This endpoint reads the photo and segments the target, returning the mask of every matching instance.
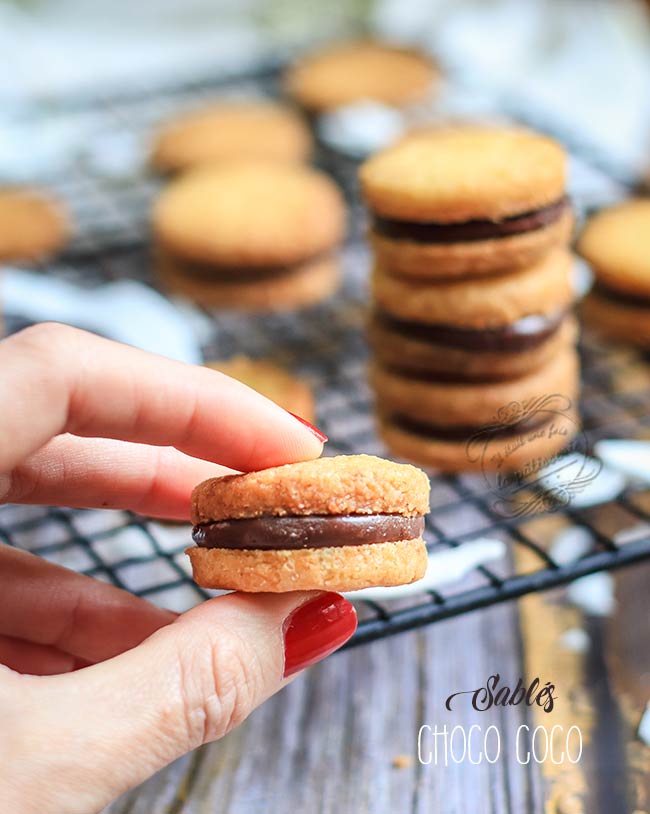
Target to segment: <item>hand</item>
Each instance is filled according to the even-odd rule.
[[[193,747],[224,735],[297,672],[336,649],[352,635],[357,621],[352,606],[336,594],[229,595],[208,601],[178,617],[125,592],[5,546],[0,548],[0,797],[8,814],[89,814]],[[318,457],[322,440],[284,410],[248,388],[216,372],[172,362],[60,325],[33,327],[0,343],[0,501],[130,509],[151,516],[188,519],[192,486],[207,477]]]

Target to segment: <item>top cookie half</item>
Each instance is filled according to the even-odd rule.
[[[410,465],[400,464],[369,455],[351,455],[319,459],[238,475],[210,479],[198,485],[192,494],[192,521],[196,524],[208,523],[222,520],[259,517],[264,515],[281,516],[395,514],[410,517],[423,515],[429,512],[429,482],[425,473]]]
[[[298,162],[307,160],[312,148],[311,134],[301,117],[290,108],[279,104],[258,101],[254,102],[221,102],[192,112],[167,122],[156,135],[152,150],[151,162],[161,172],[175,172],[199,165],[249,158],[283,162]]]
[[[578,251],[592,265],[598,283],[616,292],[638,296],[646,300],[650,297],[650,199],[635,199],[599,212],[589,220],[579,240]]]
[[[154,208],[153,225],[157,240],[162,248],[182,258],[229,267],[262,267],[291,264],[314,258],[332,249],[342,239],[345,223],[345,210],[342,195],[327,175],[309,167],[276,164],[265,161],[243,160],[221,165],[192,169],[164,188]]]
[[[459,223],[476,220],[496,221],[519,216],[554,204],[564,199],[566,180],[566,156],[562,147],[550,138],[521,129],[468,126],[455,128],[428,129],[408,136],[397,144],[371,157],[361,168],[360,177],[364,199],[374,214],[384,218],[421,223]]]

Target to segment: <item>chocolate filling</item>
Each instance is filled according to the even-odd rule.
[[[197,546],[209,548],[270,550],[353,546],[415,539],[421,536],[424,528],[424,518],[387,514],[357,515],[262,516],[255,518],[224,520],[195,526],[192,535]]]
[[[544,425],[548,419],[548,415],[538,414],[510,424],[496,425],[492,427],[485,425],[463,425],[443,426],[414,419],[400,415],[391,415],[388,420],[396,427],[407,432],[430,440],[463,442],[468,440],[477,433],[485,431],[485,438],[505,438],[533,431]]]
[[[488,220],[474,220],[458,223],[414,222],[389,219],[378,216],[373,216],[373,228],[376,233],[388,238],[408,240],[420,243],[449,244],[460,242],[471,242],[506,237],[533,231],[549,226],[560,219],[569,205],[568,198],[564,197],[558,201],[539,209],[496,221]]]
[[[168,253],[175,271],[189,277],[208,282],[217,282],[221,284],[243,284],[279,278],[292,275],[318,259],[319,255],[290,264],[280,265],[229,267],[207,262],[190,260]]]
[[[495,328],[475,329],[434,323],[430,324],[397,319],[383,311],[376,312],[374,318],[380,326],[400,334],[407,338],[429,343],[478,352],[520,352],[537,347],[557,332],[567,312],[563,310],[549,315],[541,314],[533,314],[522,318],[513,323]]]
[[[594,286],[593,293],[602,298],[607,299],[624,306],[641,308],[650,307],[650,295],[645,296],[640,294],[635,294],[618,291],[611,288],[598,281]]]

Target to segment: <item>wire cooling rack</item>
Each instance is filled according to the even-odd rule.
[[[473,568],[458,582],[388,602],[359,601],[360,624],[350,646],[571,581],[596,571],[610,569],[650,557],[650,490],[630,488],[609,503],[582,509],[572,505],[539,515],[506,516],[495,506],[494,495],[482,475],[432,475],[432,501],[425,534],[430,551],[443,550],[486,537],[503,540],[509,553],[500,560]],[[356,191],[356,162],[321,145],[316,160],[342,184],[350,204],[350,236],[343,253],[344,283],[341,292],[330,301],[307,311],[251,318],[231,313],[214,315],[212,337],[205,351],[206,358],[226,358],[235,353],[274,358],[311,382],[317,395],[318,423],[329,436],[328,454],[353,453],[387,454],[375,432],[365,370],[367,355],[364,332],[368,254],[362,238],[364,220]],[[0,540],[136,593],[164,607],[182,611],[214,593],[194,585],[184,549],[191,541],[188,525],[167,524],[123,512],[0,506]],[[99,280],[133,277],[153,283],[148,245],[148,210],[160,183],[142,168],[126,179],[99,167],[90,154],[78,157],[66,171],[45,179],[55,193],[65,199],[78,220],[75,238],[65,257],[47,270],[90,285]],[[633,351],[604,344],[588,334],[582,338],[583,376],[582,410],[586,450],[600,438],[650,438],[650,366]],[[165,118],[215,96],[278,92],[276,72],[270,68],[252,76],[200,82],[166,91],[139,89],[121,98],[87,99],[60,109],[55,115],[83,118],[87,132],[133,152],[144,150],[152,127]],[[634,182],[628,171],[563,132],[557,134],[572,148],[572,198],[582,212],[620,198]],[[580,529],[590,548],[569,565],[552,558],[552,542],[568,528]],[[537,111],[506,111],[547,131]],[[7,328],[14,330],[21,326],[15,319]]]

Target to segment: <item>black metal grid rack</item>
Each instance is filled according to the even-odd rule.
[[[504,516],[496,510],[489,487],[480,475],[432,475],[432,511],[427,520],[426,540],[432,550],[454,547],[477,538],[498,538],[508,544],[508,556],[487,566],[477,566],[459,582],[390,602],[359,601],[360,625],[349,646],[558,585],[600,570],[611,569],[650,557],[650,490],[630,488],[609,504],[580,509],[573,506],[542,515]],[[215,314],[213,338],[205,349],[206,358],[227,357],[236,352],[277,358],[312,383],[317,395],[318,423],[329,436],[328,454],[362,452],[381,455],[384,451],[374,431],[371,400],[365,381],[366,346],[363,332],[368,256],[362,239],[363,215],[356,196],[355,162],[321,146],[317,160],[343,185],[351,205],[350,237],[344,251],[344,286],[336,298],[307,312],[251,318],[234,314]],[[0,508],[0,541],[33,551],[49,559],[117,585],[175,610],[183,610],[212,593],[194,585],[183,550],[189,542],[189,528],[116,512],[7,506]],[[147,242],[148,206],[160,183],[143,172],[127,184],[97,176],[82,161],[64,175],[47,179],[54,192],[65,198],[78,218],[78,232],[68,254],[48,270],[90,284],[97,280],[135,277],[152,283]],[[582,410],[587,447],[604,437],[644,438],[650,436],[650,369],[636,352],[609,346],[588,335],[582,341],[584,386]],[[138,91],[119,99],[85,100],[82,107],[95,132],[125,134],[144,143],[151,127],[162,118],[224,92],[277,92],[276,74],[271,69],[244,78],[202,82],[168,91]],[[560,133],[572,148],[579,169],[572,193],[579,208],[591,208],[620,196],[633,181],[624,171]],[[581,528],[591,541],[589,551],[570,565],[554,561],[549,551],[556,533],[569,526]],[[517,116],[545,129],[535,111],[517,111]]]

